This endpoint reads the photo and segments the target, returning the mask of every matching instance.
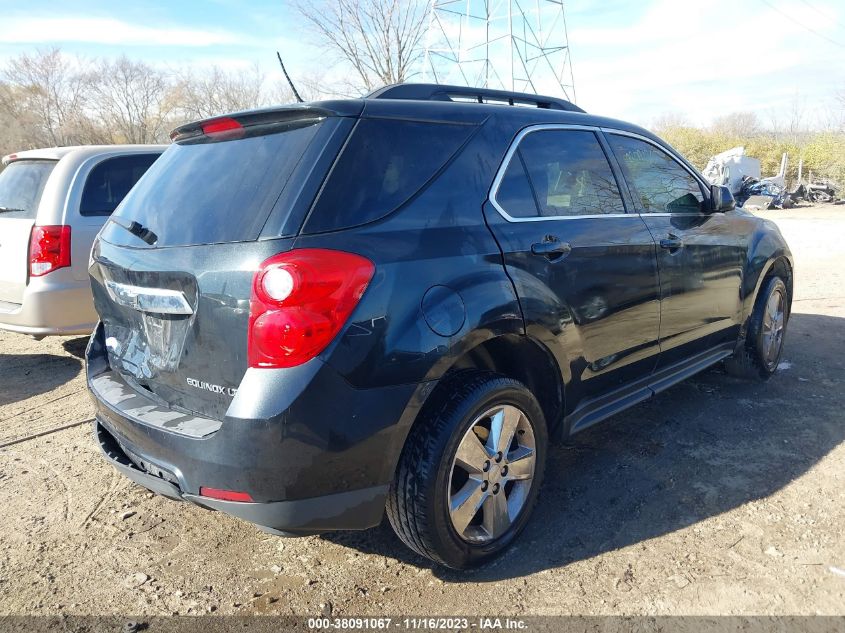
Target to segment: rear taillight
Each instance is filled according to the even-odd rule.
[[[276,255],[265,261],[254,277],[251,297],[248,342],[249,367],[264,368],[292,367],[312,359],[325,349],[344,325],[361,298],[374,273],[374,264],[361,256],[340,251],[317,249],[299,249]]]
[[[71,227],[66,225],[58,226],[33,226],[31,233],[29,252],[29,272],[32,277],[42,276],[61,268],[71,266]]]

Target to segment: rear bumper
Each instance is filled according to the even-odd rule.
[[[155,493],[177,501],[182,501],[182,493],[176,485],[162,478],[150,474],[134,465],[111,434],[106,431],[98,420],[94,421],[94,435],[103,455],[109,463],[129,479]]]
[[[32,279],[25,289],[21,304],[4,303],[0,304],[0,329],[36,336],[59,335],[90,334],[97,320],[89,283],[65,279],[64,268],[41,278]]]
[[[101,378],[107,374],[112,384],[124,379],[109,368],[103,348],[102,327],[98,327],[89,344],[87,370],[89,387],[95,399],[98,441],[112,464],[132,480],[157,493],[237,516],[275,532],[302,534],[326,531],[366,529],[381,522],[388,488],[413,414],[417,384],[367,390],[354,389],[328,366],[317,359],[291,370],[249,370],[225,418],[208,431],[192,417],[186,424],[185,417],[149,397],[146,407],[137,400],[147,396],[134,390],[132,397],[114,387],[103,391]],[[199,496],[200,486],[249,493],[256,503],[227,502]]]
[[[220,511],[255,524],[265,531],[284,536],[302,536],[340,529],[365,529],[377,524],[381,518],[388,486],[376,486],[371,488],[307,499],[261,503],[249,503],[225,501],[183,493],[176,484],[142,470],[131,461],[115,439],[100,422],[96,420],[94,435],[106,460],[126,477],[154,493],[176,501],[187,501],[208,509]]]

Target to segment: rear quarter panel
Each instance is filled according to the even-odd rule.
[[[465,352],[499,335],[524,333],[522,314],[513,286],[505,272],[499,247],[486,224],[481,210],[495,171],[512,135],[503,137],[485,126],[431,184],[403,207],[380,221],[345,231],[299,236],[295,248],[307,247],[337,249],[364,255],[376,264],[376,273],[345,329],[321,357],[366,398],[367,393],[381,393],[407,385],[413,387],[386,439],[379,481],[391,481],[407,434],[438,381]]]
[[[514,289],[503,268],[500,250],[485,222],[482,209],[493,176],[510,138],[503,138],[484,125],[433,182],[408,203],[382,220],[349,230],[298,237],[295,247],[331,248],[361,254],[376,263],[376,273],[345,330],[322,356],[355,387],[366,388],[433,381],[441,377],[465,351],[499,334],[524,332],[522,317]],[[445,334],[438,334],[429,324],[441,300],[447,312],[459,304],[463,310]],[[423,311],[423,298],[434,285],[448,288],[429,297]]]

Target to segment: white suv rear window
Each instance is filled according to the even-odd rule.
[[[7,165],[0,174],[0,218],[35,219],[44,188],[51,173],[55,166],[57,161],[49,160],[18,160]]]

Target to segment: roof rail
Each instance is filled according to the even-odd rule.
[[[533,94],[491,89],[449,85],[417,83],[403,83],[390,85],[376,90],[365,97],[371,99],[395,99],[436,101],[469,102],[535,107],[539,108],[561,110],[585,113],[583,109],[564,99]]]

